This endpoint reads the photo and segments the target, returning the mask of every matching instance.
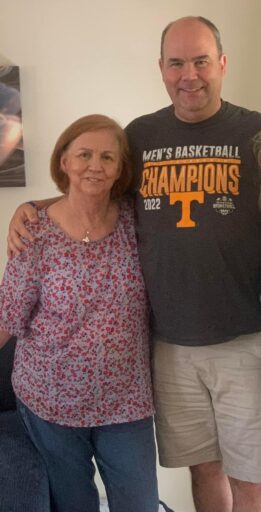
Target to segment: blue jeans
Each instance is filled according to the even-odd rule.
[[[17,406],[29,436],[44,460],[46,465],[49,479],[52,508],[52,512],[99,512],[99,497],[97,488],[94,481],[95,468],[93,462],[95,460],[105,487],[109,505],[110,512],[158,512],[159,503],[156,473],[156,455],[153,426],[153,418],[148,418],[134,422],[87,428],[77,428],[63,426],[45,421],[32,413],[21,401],[17,400]]]

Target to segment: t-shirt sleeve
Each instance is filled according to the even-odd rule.
[[[125,132],[127,136],[130,151],[130,155],[132,166],[132,173],[133,171],[131,183],[129,188],[130,194],[134,196],[138,190],[140,185],[141,176],[138,161],[139,163],[138,154],[138,149],[136,146],[135,141],[139,139],[138,134],[136,137],[135,128],[135,122],[131,122],[128,126],[125,127]]]
[[[28,243],[28,248],[19,255],[8,261],[0,288],[0,328],[18,337],[22,337],[29,327],[31,318],[38,303],[40,287],[40,272],[39,267],[40,249],[39,242]]]

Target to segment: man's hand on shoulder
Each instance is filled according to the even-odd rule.
[[[22,203],[16,210],[10,222],[9,227],[9,231],[7,239],[7,254],[9,259],[16,255],[20,254],[20,252],[26,249],[26,248],[21,239],[21,237],[33,242],[33,238],[29,231],[25,227],[25,223],[27,220],[32,223],[36,223],[39,221],[37,209],[32,205],[28,203]]]
[[[34,202],[30,202],[24,203],[17,208],[10,222],[9,227],[9,231],[7,239],[7,245],[8,243],[7,252],[8,258],[11,258],[26,249],[26,248],[21,239],[21,237],[33,242],[33,237],[25,227],[25,222],[28,221],[32,223],[36,223],[39,221],[37,209],[47,208],[62,198],[59,196],[51,198],[48,199],[38,200]]]

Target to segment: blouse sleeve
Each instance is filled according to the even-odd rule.
[[[22,337],[30,325],[30,321],[39,298],[40,286],[40,267],[39,262],[41,258],[41,245],[39,239],[32,242],[27,242],[28,248],[19,255],[8,261],[0,288],[0,328],[18,337]]]

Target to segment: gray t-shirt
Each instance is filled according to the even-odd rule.
[[[222,107],[214,116],[205,121],[193,124],[185,123],[176,119],[172,105],[152,114],[143,116],[130,123],[126,129],[132,153],[136,177],[135,189],[136,193],[137,232],[141,262],[152,309],[152,324],[154,333],[170,342],[182,345],[205,345],[223,342],[243,334],[261,331],[261,309],[259,297],[259,286],[261,267],[261,216],[258,208],[259,180],[258,171],[252,148],[252,138],[261,128],[261,115],[222,101]]]

